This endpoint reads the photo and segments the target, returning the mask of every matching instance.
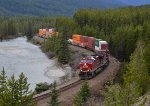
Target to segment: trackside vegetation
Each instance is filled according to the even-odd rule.
[[[147,48],[150,48],[142,41],[138,41],[137,46],[134,52],[130,57],[130,61],[125,68],[126,68],[126,70],[123,75],[123,83],[121,84],[115,84],[108,87],[108,90],[105,94],[104,92],[105,97],[106,97],[104,102],[104,106],[115,106],[117,105],[122,106],[126,106],[141,105],[141,106],[145,104],[146,99],[146,95],[145,94],[150,91],[149,90],[150,86],[149,87],[150,80],[150,76],[148,68],[146,65],[146,60],[145,62],[144,55],[146,51],[147,53]]]
[[[50,95],[50,101],[48,103],[49,105],[47,106],[59,106],[59,104],[60,104],[58,99],[59,93],[59,91],[55,88],[57,87],[57,83],[55,81],[52,85]]]
[[[84,106],[84,104],[90,96],[90,91],[89,86],[87,81],[85,81],[80,89],[80,91],[75,95],[74,102],[74,106]]]

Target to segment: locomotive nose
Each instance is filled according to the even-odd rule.
[[[84,63],[83,68],[88,68],[88,67],[87,63]]]
[[[88,72],[89,71],[89,67],[88,67],[87,63],[83,63],[85,64],[83,65],[81,71],[84,72]]]

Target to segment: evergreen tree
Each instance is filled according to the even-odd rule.
[[[87,81],[85,81],[80,90],[77,94],[74,99],[74,105],[77,106],[81,106],[85,101],[86,103],[86,100],[90,97],[90,93],[89,86]]]
[[[108,88],[107,92],[102,92],[102,93],[105,97],[105,99],[103,105],[106,106],[118,106],[116,105],[121,106],[123,106],[122,101],[122,96],[121,92],[122,90],[120,86],[116,84],[117,85],[110,85]]]
[[[29,86],[30,84],[29,85],[27,81],[27,77],[25,77],[25,76],[22,72],[19,76],[19,79],[17,80],[18,92],[18,101],[20,106],[33,106],[33,101],[32,100],[33,94],[31,90],[29,90]]]
[[[40,93],[50,89],[52,85],[51,83],[50,85],[46,82],[42,83],[40,83],[36,84],[35,91],[36,93]]]
[[[106,98],[104,104],[106,106],[117,106],[115,105],[124,106],[133,106],[135,104],[140,104],[138,105],[144,104],[145,100],[144,101],[145,97],[142,97],[148,90],[149,87],[150,77],[148,73],[148,69],[145,62],[144,57],[145,46],[143,41],[139,41],[138,40],[137,47],[132,55],[130,59],[130,61],[125,71],[124,70],[123,80],[123,84],[121,85],[113,85],[109,87],[108,86],[108,91],[105,96]],[[140,97],[142,98],[140,101]]]
[[[0,75],[0,106],[6,106],[4,105],[9,106],[5,103],[7,103],[8,95],[7,81],[7,79],[5,78],[7,78],[4,68],[3,69]]]
[[[149,54],[150,48],[150,41],[148,41],[146,45],[144,46],[146,46],[144,50],[144,58],[146,65],[147,66],[149,75],[150,75],[150,52]]]
[[[146,98],[143,96],[142,95],[139,99],[139,89],[135,87],[137,87],[137,85],[133,84],[130,85],[130,86],[123,88],[125,87],[122,87],[118,84],[113,84],[115,85],[110,85],[107,90],[107,92],[102,92],[102,93],[105,97],[105,99],[103,103],[103,106],[132,106],[136,104],[139,104],[135,106],[143,106],[143,105],[145,102]]]
[[[60,35],[62,34],[58,35],[61,36],[61,40],[60,38],[61,42],[60,40],[60,46],[58,50],[58,61],[62,64],[67,64],[69,62],[70,56],[69,50],[68,46],[67,39],[66,35]]]
[[[8,19],[8,35],[16,35],[17,33],[16,23],[14,19],[10,19],[9,21]]]
[[[137,89],[139,86],[139,89],[141,89],[140,95],[141,95],[146,92],[147,88],[148,84],[147,86],[149,80],[148,69],[146,65],[146,63],[144,59],[144,43],[143,41],[139,41],[137,44],[137,47],[135,51],[132,55],[130,61],[127,72],[125,73],[123,77],[124,77],[124,86],[130,86],[132,84],[137,85]]]
[[[7,78],[4,68],[4,66],[0,76],[0,94],[3,94],[5,90],[7,87],[6,82],[6,78]]]
[[[5,74],[5,72],[3,68],[1,75],[0,76],[0,106],[34,106],[34,104],[32,100],[33,94],[29,89],[29,84],[27,82],[27,78],[23,75],[25,74],[21,73],[18,79],[19,80],[16,80],[14,75],[12,75],[8,80]]]
[[[59,106],[58,95],[59,97],[59,91],[55,88],[57,87],[57,83],[55,81],[52,85],[50,96],[50,99],[49,106]]]
[[[31,22],[29,20],[27,28],[27,32],[26,35],[27,33],[27,38],[30,40],[33,36],[33,27]]]
[[[17,106],[15,105],[19,106],[19,102],[18,93],[18,85],[14,75],[13,75],[8,79],[7,83],[9,84],[7,84],[8,90],[8,95],[9,93],[8,97],[9,95],[7,103],[11,106]]]

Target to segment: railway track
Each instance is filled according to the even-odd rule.
[[[95,89],[93,90],[98,90],[99,88],[101,89],[106,81],[111,80],[115,77],[119,69],[119,64],[120,64],[116,59],[111,56],[110,57],[110,62],[108,66],[109,67],[105,67],[107,68],[95,77],[93,79],[89,80],[88,81],[90,88]],[[72,103],[74,96],[79,90],[81,86],[84,81],[85,80],[81,80],[78,78],[76,78],[64,84],[57,87],[57,90],[59,90],[60,94],[59,98],[60,102],[61,104],[62,102],[61,106],[72,106]],[[37,104],[37,106],[47,106],[48,100],[49,102],[50,93],[51,91],[49,90],[47,91],[46,91],[40,94],[34,95],[33,99]]]
[[[85,81],[78,79],[74,81],[73,81],[61,86],[58,86],[56,89],[60,92],[62,92],[67,91],[67,90],[72,88],[78,85],[83,83]],[[47,91],[41,93],[33,96],[33,100],[36,101],[37,101],[50,97],[51,90],[47,90]]]
[[[83,83],[84,81],[79,79],[78,81],[77,79],[77,81],[70,84],[66,86],[60,88],[59,91],[62,92],[74,87],[78,85]]]

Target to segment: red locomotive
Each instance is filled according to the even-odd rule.
[[[80,69],[79,75],[80,79],[87,79],[85,78],[89,79],[92,78],[100,72],[107,66],[109,62],[109,58],[107,57],[109,57],[107,52],[102,52],[97,55],[85,56],[87,57],[82,58],[79,65]]]

